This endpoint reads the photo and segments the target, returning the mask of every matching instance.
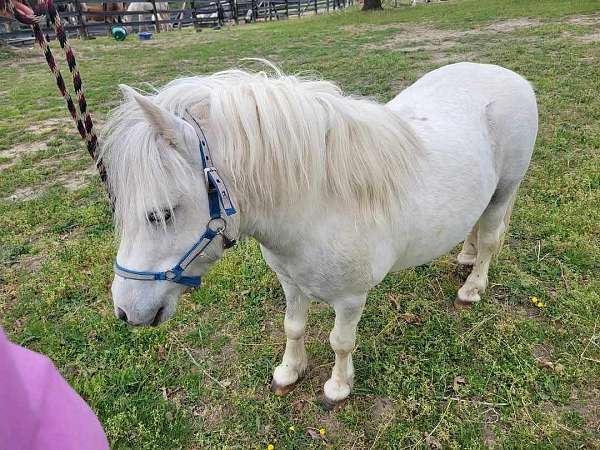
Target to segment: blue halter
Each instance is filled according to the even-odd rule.
[[[192,287],[199,287],[201,283],[201,276],[183,276],[186,268],[199,257],[216,236],[221,235],[224,249],[232,247],[236,242],[225,236],[226,222],[221,213],[221,206],[226,216],[233,216],[237,212],[232,202],[225,184],[218,174],[217,170],[213,165],[205,135],[197,121],[188,113],[193,122],[189,122],[195,129],[199,139],[199,150],[207,188],[210,218],[203,233],[200,237],[176,264],[170,269],[162,272],[140,271],[125,268],[115,261],[114,268],[115,274],[126,279],[153,281],[167,281]]]

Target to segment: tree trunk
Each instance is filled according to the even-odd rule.
[[[373,10],[379,10],[383,9],[381,0],[364,0],[362,11]]]

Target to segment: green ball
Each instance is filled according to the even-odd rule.
[[[116,26],[111,29],[111,33],[113,38],[118,41],[122,41],[126,39],[127,35],[127,31],[124,27],[118,26]]]

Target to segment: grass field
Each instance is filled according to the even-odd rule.
[[[269,392],[270,374],[283,353],[283,293],[252,240],[240,243],[205,279],[204,288],[181,299],[176,317],[157,329],[132,329],[114,319],[109,291],[115,246],[109,206],[38,50],[0,51],[0,322],[13,341],[50,356],[66,378],[99,415],[113,448],[265,448],[270,442],[277,448],[565,448],[600,448],[600,22],[600,5],[597,0],[467,0],[367,14],[354,10],[325,16],[212,31],[161,33],[152,41],[73,40],[88,91],[88,99],[98,121],[119,101],[117,83],[158,85],[181,75],[206,73],[243,64],[242,57],[266,57],[290,72],[307,72],[337,81],[348,92],[387,100],[427,71],[447,63],[466,60],[499,64],[521,73],[534,84],[540,107],[540,133],[531,168],[519,194],[507,242],[490,272],[491,286],[480,305],[459,314],[450,306],[466,274],[450,255],[425,266],[388,276],[370,295],[355,351],[356,381],[352,397],[337,413],[323,410],[317,399],[334,361],[327,339],[334,315],[325,306],[313,305],[308,328],[309,374],[290,396],[279,398]],[[547,305],[540,309],[530,302],[535,295]],[[313,431],[325,427],[325,438]]]

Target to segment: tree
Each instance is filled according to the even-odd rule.
[[[362,11],[375,10],[379,10],[383,9],[381,0],[364,0]]]

